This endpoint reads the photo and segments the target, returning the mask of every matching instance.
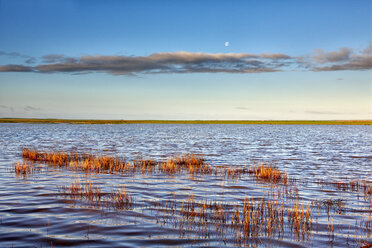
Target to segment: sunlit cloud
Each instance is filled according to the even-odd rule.
[[[368,54],[372,54],[372,42],[369,42],[369,46],[368,44],[367,49],[366,47],[363,51],[363,53]]]
[[[369,43],[366,49],[365,49],[360,52],[356,52],[351,49],[347,48],[341,48],[337,51],[333,52],[329,52],[317,51],[317,54],[314,56],[316,61],[323,65],[318,65],[314,66],[313,71],[328,71],[351,70],[372,70],[372,43]]]
[[[3,65],[5,66],[0,66],[0,72],[30,72],[34,71],[33,67],[21,65]]]
[[[38,72],[48,73],[61,72],[75,73],[84,72],[105,72],[114,75],[126,75],[146,73],[211,73],[215,72],[236,73],[247,73],[272,72],[282,70],[286,65],[284,61],[293,59],[289,56],[284,54],[261,54],[233,53],[221,54],[195,53],[180,51],[182,52],[175,52],[155,53],[148,56],[83,56],[77,59],[60,55],[47,55],[42,57],[44,63],[31,68],[23,68],[24,70],[29,69]],[[3,68],[3,71],[10,70],[21,69],[10,67],[8,68]]]
[[[352,49],[344,47],[342,49],[341,47],[338,51],[332,52],[325,52],[321,49],[316,49],[316,53],[313,57],[315,61],[322,64],[322,63],[335,62],[341,62],[349,60],[352,53]]]
[[[116,55],[110,56],[94,55],[90,55],[79,57],[69,57],[62,54],[53,54],[45,55],[40,58],[40,63],[34,66],[29,66],[25,64],[18,64],[0,65],[0,72],[25,72],[48,73],[66,73],[77,74],[97,72],[102,72],[114,75],[128,75],[170,73],[257,73],[296,70],[321,71],[354,70],[368,70],[372,69],[372,43],[369,43],[368,47],[359,52],[355,52],[353,49],[344,47],[335,51],[327,52],[320,49],[315,50],[315,53],[311,56],[302,56],[294,57],[280,53],[251,54],[247,53],[205,53],[199,52],[195,53],[186,51],[156,53],[146,56],[120,56]],[[0,55],[15,56],[27,56],[14,53],[10,53],[0,52]],[[27,60],[35,60],[31,56]]]

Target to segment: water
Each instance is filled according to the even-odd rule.
[[[329,185],[321,185],[317,181],[366,180],[371,184],[372,166],[372,126],[255,125],[160,125],[144,124],[122,125],[16,124],[0,124],[0,247],[47,247],[70,246],[99,247],[178,246],[209,246],[216,247],[238,245],[232,235],[223,237],[212,231],[208,237],[204,237],[195,230],[182,231],[171,223],[160,222],[162,213],[150,204],[175,198],[179,202],[187,198],[190,193],[194,194],[196,200],[219,198],[231,202],[237,202],[248,196],[257,199],[263,195],[268,186],[247,175],[239,180],[224,180],[217,176],[190,176],[185,174],[172,176],[161,174],[136,175],[108,174],[89,174],[43,165],[40,171],[24,178],[16,177],[12,164],[22,161],[21,150],[24,146],[41,150],[74,151],[119,157],[124,157],[128,160],[143,158],[162,160],[170,156],[191,153],[202,154],[209,164],[236,166],[247,165],[259,162],[274,164],[290,176],[301,180],[296,186],[301,202],[323,202],[327,200],[343,200],[342,210],[336,209],[330,211],[320,208],[316,223],[307,241],[287,233],[282,237],[261,237],[245,244],[261,247],[359,247],[366,243],[372,243],[371,235],[363,224],[371,213],[371,203],[358,192],[347,190],[343,191]],[[136,200],[135,208],[127,210],[117,210],[93,206],[82,199],[72,199],[62,195],[59,187],[78,179],[92,181],[108,192],[118,185],[124,185]],[[333,221],[334,233],[329,232],[329,216]]]

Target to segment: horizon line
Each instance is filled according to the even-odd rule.
[[[49,118],[9,118],[5,117],[0,119],[0,123],[24,123],[47,124],[59,124],[63,123],[70,124],[292,124],[297,125],[306,124],[333,125],[372,125],[372,119],[362,120],[363,119],[355,120],[227,120],[229,119],[223,120],[169,120],[161,119],[157,120],[143,119],[132,120],[118,119],[71,119]]]

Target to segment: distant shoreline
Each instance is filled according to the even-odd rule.
[[[48,119],[26,118],[0,118],[0,123],[18,123],[51,124],[60,124],[64,123],[69,124],[244,124],[248,125],[250,124],[273,125],[372,125],[372,120],[90,120],[86,119],[82,120],[72,119]]]

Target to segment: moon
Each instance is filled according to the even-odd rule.
[[[229,41],[225,42],[225,46],[228,47],[229,46],[229,42],[227,42]]]

